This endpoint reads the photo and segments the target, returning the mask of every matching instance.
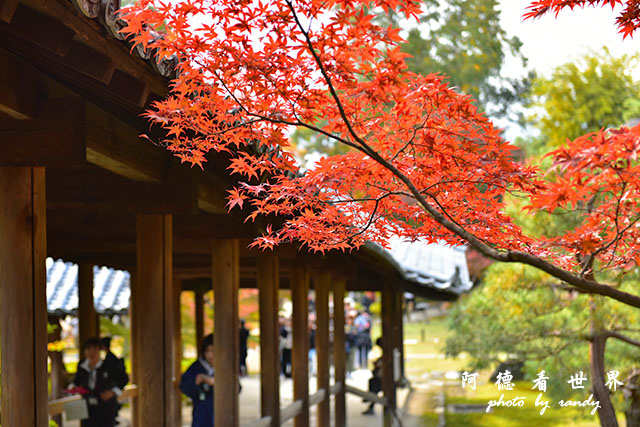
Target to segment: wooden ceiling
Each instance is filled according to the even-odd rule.
[[[46,166],[47,245],[50,256],[76,262],[86,261],[134,271],[136,262],[136,214],[168,213],[173,215],[174,271],[187,288],[210,285],[211,238],[242,238],[241,273],[243,286],[255,286],[256,257],[262,252],[246,247],[262,230],[261,224],[245,223],[240,213],[227,214],[225,195],[233,183],[226,171],[227,162],[224,156],[211,154],[204,170],[190,168],[181,164],[165,150],[138,137],[142,132],[156,138],[159,131],[151,128],[141,114],[153,101],[167,95],[167,70],[160,68],[146,52],[134,56],[123,41],[116,39],[101,19],[89,19],[81,15],[70,0],[0,0],[0,166]],[[290,244],[276,249],[280,259],[283,287],[287,287],[290,267],[301,263],[318,270],[331,269],[333,274],[347,279],[350,289],[380,289],[384,282],[406,287],[397,273],[386,261],[364,251],[348,254],[332,253],[328,255],[303,254]],[[441,298],[448,296],[416,285],[412,291]]]

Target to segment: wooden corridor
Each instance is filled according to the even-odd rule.
[[[134,399],[134,424],[141,427],[180,426],[180,292],[215,291],[216,388],[232,392],[215,394],[215,423],[222,427],[238,426],[238,351],[238,288],[259,288],[263,366],[261,419],[256,425],[279,426],[286,418],[295,417],[295,427],[309,426],[309,407],[317,403],[318,425],[346,426],[344,375],[344,311],[335,310],[333,347],[329,347],[330,298],[338,308],[346,290],[370,290],[383,292],[384,370],[394,372],[393,353],[402,350],[402,291],[438,299],[455,299],[453,295],[403,280],[395,265],[371,247],[352,253],[306,254],[293,245],[284,245],[269,253],[246,249],[248,244],[264,230],[265,222],[245,223],[242,215],[227,213],[225,195],[235,181],[226,173],[227,157],[211,153],[203,170],[185,167],[167,151],[138,137],[143,132],[156,139],[162,136],[139,116],[150,103],[166,95],[173,67],[170,59],[159,60],[153,52],[130,48],[117,32],[119,0],[0,0],[0,334],[2,378],[1,423],[5,427],[47,426],[50,409],[47,387],[47,323],[45,257],[51,256],[80,264],[79,311],[81,340],[97,333],[92,300],[91,266],[95,264],[131,271],[132,389],[128,392]],[[294,406],[281,408],[277,383],[277,289],[291,289],[294,309]],[[313,288],[318,299],[318,393],[309,395],[307,361],[307,294]],[[391,426],[391,412],[396,405],[394,376],[387,375],[383,384],[387,408],[383,425]],[[329,393],[335,395],[335,418],[329,421]],[[336,383],[328,382],[332,357]]]

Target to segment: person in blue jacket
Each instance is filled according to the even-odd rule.
[[[193,404],[193,408],[192,427],[214,427],[214,371],[213,367],[214,353],[214,336],[211,334],[205,337],[201,344],[201,355],[187,370],[182,376],[180,386],[181,391],[191,399]]]

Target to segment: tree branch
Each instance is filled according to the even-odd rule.
[[[637,347],[640,347],[640,341],[631,338],[614,331],[607,331],[606,334],[607,337],[617,338],[617,339]]]

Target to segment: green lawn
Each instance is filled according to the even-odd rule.
[[[444,342],[450,333],[446,324],[446,319],[442,318],[436,318],[426,322],[404,323],[405,352],[405,368],[409,374],[415,373],[435,371],[457,371],[464,370],[467,363],[464,357],[460,358],[443,358],[443,352]]]
[[[498,391],[494,384],[483,384],[478,386],[476,391],[465,389],[464,394],[460,395],[461,387],[451,387],[447,392],[447,404],[476,404],[487,405],[490,400],[498,400],[503,392],[505,401],[518,397],[524,397],[524,407],[494,407],[492,413],[474,413],[462,414],[446,412],[446,420],[448,425],[512,427],[545,426],[554,426],[597,427],[599,423],[596,416],[590,416],[591,407],[570,407],[562,408],[558,406],[557,402],[543,396],[543,399],[550,401],[549,408],[545,410],[544,414],[540,416],[540,408],[534,405],[539,392],[531,389],[531,384],[527,381],[517,382],[513,391]]]
[[[569,426],[582,427],[599,427],[597,416],[590,416],[591,408],[570,407],[562,408],[558,406],[558,402],[550,399],[550,407],[540,416],[540,407],[535,408],[535,400],[538,395],[537,391],[531,390],[530,382],[517,383],[514,390],[505,392],[504,400],[510,400],[517,396],[525,398],[523,407],[494,407],[492,413],[445,413],[447,425],[456,426],[485,427]],[[442,357],[443,344],[450,333],[443,317],[424,322],[405,323],[404,329],[405,345],[405,368],[409,377],[420,377],[424,374],[435,371],[461,371],[466,369],[466,358],[451,359]],[[444,390],[446,397],[446,404],[476,404],[486,406],[490,400],[497,400],[503,392],[499,392],[493,383],[488,383],[489,371],[480,372],[478,388],[475,392],[467,388],[463,390],[460,385],[448,385]],[[423,417],[425,426],[437,426],[437,415],[426,408]],[[620,414],[619,419],[620,426],[624,426],[624,417]],[[426,355],[439,355],[436,358]],[[377,331],[374,327],[374,338]]]

